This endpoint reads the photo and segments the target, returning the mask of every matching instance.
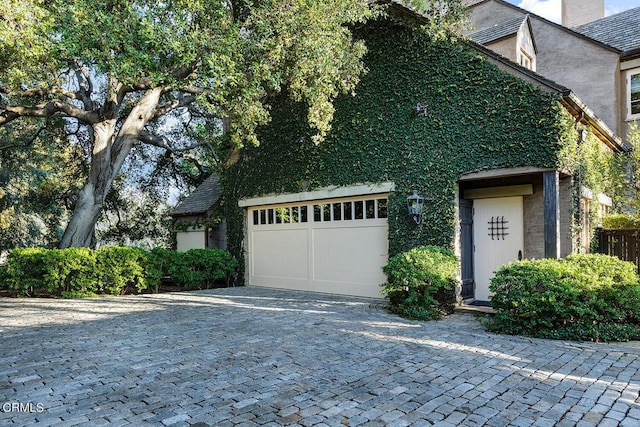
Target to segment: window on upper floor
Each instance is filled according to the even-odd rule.
[[[519,55],[519,64],[524,67],[528,69],[533,70],[533,64],[532,57],[523,49],[521,49]]]
[[[633,119],[640,118],[640,69],[635,69],[627,72],[627,77],[626,81],[627,87],[627,113],[628,119]]]

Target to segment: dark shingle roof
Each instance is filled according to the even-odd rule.
[[[606,44],[624,52],[635,49],[640,48],[640,6],[617,14],[602,18],[580,26],[573,28],[573,30],[591,38]]]
[[[209,177],[187,197],[180,203],[176,207],[170,214],[172,216],[178,216],[199,214],[206,213],[212,206],[216,204],[220,196],[220,187],[219,178],[215,173]]]
[[[494,26],[470,34],[470,38],[474,41],[481,44],[487,44],[512,35],[517,33],[527,18],[528,16],[520,17],[494,25]]]

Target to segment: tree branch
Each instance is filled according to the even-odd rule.
[[[202,146],[202,144],[198,143],[182,148],[176,148],[171,146],[167,137],[154,135],[146,131],[142,131],[139,136],[139,140],[143,143],[165,149],[167,151],[173,154],[181,154],[194,149]]]
[[[165,115],[171,111],[177,108],[186,107],[196,101],[196,97],[192,95],[185,96],[181,94],[177,99],[173,99],[166,102],[162,104],[157,107],[153,118],[155,119]]]
[[[37,117],[48,118],[57,115],[61,115],[74,118],[82,122],[90,125],[99,122],[99,117],[95,112],[83,110],[72,105],[58,100],[53,100],[46,103],[39,104],[34,106],[0,105],[0,126],[5,124],[20,117]]]

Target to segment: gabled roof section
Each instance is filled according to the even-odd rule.
[[[606,49],[617,53],[621,53],[621,50],[615,47],[569,28],[549,20],[539,15],[530,12],[506,1],[502,0],[479,0],[481,1],[476,1],[469,5],[468,8],[473,8],[488,2],[494,2],[509,8],[519,11],[523,14],[557,28],[568,33]]]
[[[577,32],[611,46],[623,52],[630,51],[640,48],[640,6],[620,13],[602,18],[580,26],[572,28]]]
[[[520,17],[494,25],[494,26],[470,34],[470,38],[474,41],[481,44],[489,44],[511,36],[517,34],[517,33],[528,18],[528,14],[524,18]]]
[[[219,176],[215,174],[212,174],[186,198],[180,203],[176,207],[170,214],[172,216],[183,216],[196,215],[205,213],[217,203],[220,197],[220,187]]]

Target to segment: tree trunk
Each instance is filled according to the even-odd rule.
[[[151,119],[164,88],[155,88],[147,91],[140,99],[131,111],[122,125],[117,135],[114,135],[116,127],[116,119],[111,119],[92,125],[93,149],[90,173],[84,186],[79,192],[77,201],[71,218],[60,242],[59,248],[78,247],[95,247],[97,243],[95,236],[95,228],[103,208],[106,196],[130,151],[147,122]]]

